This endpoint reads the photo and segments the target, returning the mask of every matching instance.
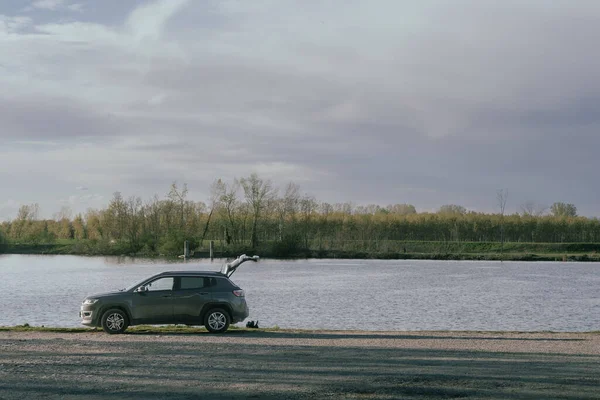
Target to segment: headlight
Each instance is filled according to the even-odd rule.
[[[85,299],[83,303],[85,305],[90,305],[95,303],[99,300],[97,299]]]

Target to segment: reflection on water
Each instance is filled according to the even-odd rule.
[[[580,263],[463,262],[445,261],[315,260],[286,261],[262,260],[258,263],[246,264],[231,278],[246,291],[250,310],[250,319],[259,320],[262,327],[278,326],[283,328],[393,330],[454,330],[587,331],[600,329],[600,264]],[[205,270],[218,271],[223,261],[142,259],[125,257],[34,256],[21,255],[2,255],[0,259],[0,326],[22,324],[71,327],[79,326],[78,313],[80,303],[86,295],[123,288],[156,273],[171,270]]]

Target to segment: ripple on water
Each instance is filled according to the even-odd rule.
[[[233,276],[233,280],[245,289],[251,312],[250,319],[259,320],[262,327],[277,326],[284,328],[394,330],[454,330],[587,331],[600,329],[600,299],[598,295],[600,264],[496,262],[341,260],[304,260],[294,261],[263,260],[256,264],[245,265]],[[77,314],[82,300],[86,295],[123,288],[156,273],[168,270],[219,270],[222,261],[197,260],[169,262],[154,260],[108,257],[46,256],[3,255],[0,259],[0,309],[0,325],[23,324],[72,327],[80,325]]]

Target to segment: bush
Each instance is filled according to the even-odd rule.
[[[174,233],[165,238],[163,242],[159,244],[158,249],[159,253],[161,254],[174,256],[183,254],[183,248],[185,239],[182,235],[178,233]]]
[[[280,258],[295,256],[299,255],[301,253],[305,253],[301,248],[301,244],[302,240],[300,235],[294,234],[290,234],[283,237],[282,241],[272,243],[271,248],[269,252],[273,257]]]

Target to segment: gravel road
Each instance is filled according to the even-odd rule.
[[[600,333],[401,332],[279,331],[269,332],[240,330],[221,335],[136,333],[110,336],[101,332],[67,333],[2,331],[0,335],[0,399],[104,399],[109,398],[152,399],[397,399],[447,398],[492,399],[600,399]]]

